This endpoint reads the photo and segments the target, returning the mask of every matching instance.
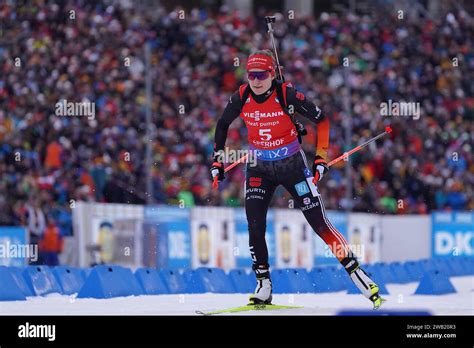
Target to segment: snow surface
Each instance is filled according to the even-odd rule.
[[[167,295],[125,297],[106,299],[77,299],[73,296],[54,294],[44,297],[30,297],[25,301],[18,301],[0,302],[0,315],[7,315],[178,315],[195,315],[196,309],[204,312],[235,307],[245,305],[249,299],[247,294],[208,294],[199,294]],[[474,276],[452,277],[451,280],[458,293],[446,295],[413,295],[418,285],[417,282],[405,284],[390,284],[386,285],[390,295],[383,296],[388,300],[382,308],[386,310],[425,310],[435,315],[474,315]],[[335,315],[341,310],[371,310],[372,304],[361,295],[349,295],[343,292],[317,294],[275,294],[273,304],[304,306],[304,308],[269,311],[252,311],[225,315]]]

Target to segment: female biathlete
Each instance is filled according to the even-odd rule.
[[[379,308],[384,300],[379,295],[379,288],[361,268],[344,237],[328,220],[322,199],[315,183],[319,182],[328,171],[326,159],[329,142],[329,119],[318,107],[306,99],[305,95],[275,78],[276,65],[272,52],[268,50],[261,50],[249,56],[247,63],[248,83],[243,85],[233,94],[216,126],[213,163],[210,171],[212,179],[217,177],[219,182],[224,180],[224,167],[221,160],[230,124],[239,116],[243,119],[248,130],[249,150],[253,150],[256,155],[256,164],[247,163],[245,185],[245,207],[248,224],[250,250],[253,262],[252,268],[256,274],[257,284],[255,292],[250,298],[250,304],[270,304],[272,300],[272,286],[268,261],[268,252],[265,238],[267,210],[276,187],[281,184],[288,190],[302,211],[309,224],[330,248],[365,297],[371,300],[375,309]],[[287,112],[290,107],[317,125],[317,134],[316,155],[311,171],[299,142],[297,128]]]

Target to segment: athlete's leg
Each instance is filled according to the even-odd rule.
[[[263,175],[264,174],[247,167],[245,187],[245,208],[248,222],[249,238],[249,245],[253,264],[252,267],[256,275],[257,285],[254,293],[250,298],[250,303],[256,304],[263,303],[271,303],[272,299],[272,285],[270,275],[268,260],[268,251],[265,238],[267,211],[276,186],[269,176]]]
[[[248,223],[249,237],[249,245],[253,263],[253,269],[263,268],[268,270],[268,251],[265,238],[267,213],[269,205],[276,187],[276,185],[269,177],[264,175],[249,168],[247,169],[245,187],[245,209]]]
[[[302,211],[306,219],[313,229],[323,240],[329,247],[333,253],[346,270],[356,285],[366,297],[372,300],[378,296],[378,287],[360,267],[356,257],[351,250],[349,245],[343,235],[332,225],[327,216],[323,201],[317,187],[312,182],[312,174],[308,167],[303,153],[292,157],[294,169],[282,179],[281,183],[291,194]]]

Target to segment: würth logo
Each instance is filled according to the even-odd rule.
[[[251,187],[260,187],[261,185],[261,183],[262,179],[257,177],[252,177],[249,179],[249,183]]]

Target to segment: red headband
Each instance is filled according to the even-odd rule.
[[[275,64],[273,58],[270,56],[262,54],[254,54],[249,57],[247,63],[247,68],[246,66],[247,71],[254,69],[271,70],[273,75],[275,68]]]

